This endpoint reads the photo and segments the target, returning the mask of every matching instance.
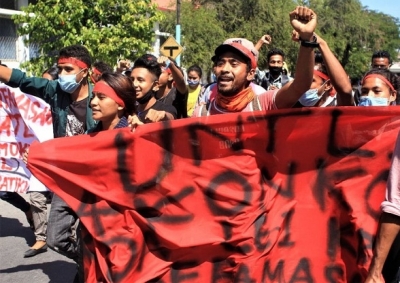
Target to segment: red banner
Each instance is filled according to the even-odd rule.
[[[85,227],[85,267],[87,282],[362,282],[371,259],[373,235],[375,234],[393,149],[400,122],[400,107],[350,107],[348,108],[298,109],[240,114],[221,115],[144,125],[132,133],[127,129],[102,132],[92,135],[64,138],[32,145],[29,158],[29,168],[35,176],[67,202],[77,213]]]

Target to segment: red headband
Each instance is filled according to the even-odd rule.
[[[94,67],[93,66],[92,71],[93,73],[97,75],[101,75],[101,72]]]
[[[58,63],[58,64],[69,63],[70,63],[79,67],[83,69],[88,68],[88,65],[84,62],[75,58],[71,57],[62,57],[64,58],[59,58]]]
[[[325,74],[317,70],[312,71],[314,72],[314,74],[325,80],[329,80],[330,78]]]
[[[365,81],[365,80],[369,78],[378,78],[387,84],[392,91],[396,91],[392,84],[383,76],[379,74],[371,74],[367,75],[367,76],[363,78],[362,83],[363,85]]]
[[[168,74],[172,74],[172,73],[169,67],[161,67],[162,71],[164,71],[168,73]]]
[[[112,99],[119,105],[123,107],[125,107],[125,103],[124,102],[110,86],[103,81],[100,81],[96,83],[92,91],[93,92],[98,92],[103,94]]]

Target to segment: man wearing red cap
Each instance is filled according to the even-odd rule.
[[[224,43],[216,48],[214,60],[217,79],[217,85],[215,98],[211,99],[208,104],[198,106],[195,110],[193,116],[201,116],[228,113],[237,112],[246,112],[258,110],[267,110],[283,108],[291,108],[298,100],[309,88],[311,84],[313,76],[314,58],[314,49],[317,45],[314,33],[317,21],[317,16],[312,10],[306,7],[298,7],[290,13],[290,21],[295,31],[299,33],[301,38],[301,42],[296,69],[296,79],[285,85],[282,89],[268,91],[263,94],[256,96],[250,84],[254,77],[257,64],[257,51],[252,43],[246,39],[235,39],[228,43]]]
[[[57,65],[59,69],[59,76],[58,80],[49,80],[39,77],[27,77],[25,73],[19,70],[0,66],[0,80],[11,87],[19,88],[24,92],[42,98],[50,105],[52,113],[54,137],[59,137],[72,136],[85,133],[86,130],[94,127],[95,123],[92,117],[92,112],[90,108],[90,101],[91,87],[88,82],[89,70],[91,63],[91,57],[88,51],[84,46],[78,45],[71,45],[60,50]],[[52,202],[48,223],[47,240],[49,247],[64,255],[75,260],[78,264],[78,272],[74,282],[83,282],[83,267],[81,263],[82,257],[79,245],[79,228],[75,236],[75,231],[71,226],[78,221],[76,214],[70,209],[62,199],[54,195]]]

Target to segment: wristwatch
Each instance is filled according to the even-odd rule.
[[[314,34],[311,40],[312,41],[308,41],[302,40],[300,37],[300,42],[302,46],[312,48],[317,48],[319,47],[319,43],[317,42],[317,38]]]

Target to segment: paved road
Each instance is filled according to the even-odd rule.
[[[21,283],[43,283],[47,282],[56,283],[68,283],[72,282],[76,272],[76,268],[73,261],[49,249],[46,252],[30,258],[23,258],[23,254],[35,241],[34,235],[27,222],[24,213],[4,201],[0,200],[0,283],[6,283],[10,282]],[[23,196],[27,199],[26,195]]]

